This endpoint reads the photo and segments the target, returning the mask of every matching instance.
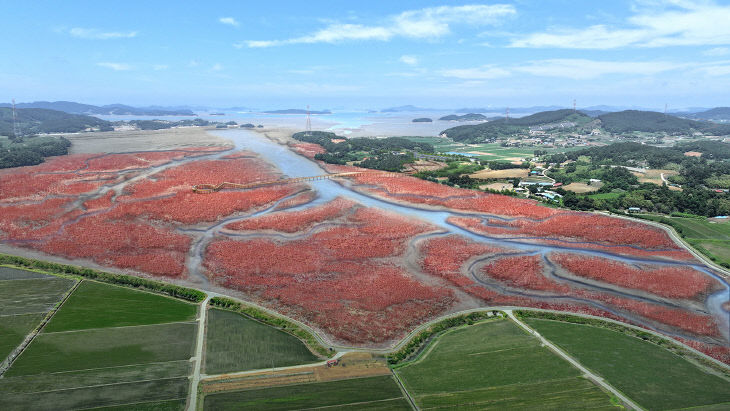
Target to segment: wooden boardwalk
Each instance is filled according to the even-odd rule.
[[[377,174],[386,177],[397,175],[399,173],[395,173],[380,171],[355,171],[351,172],[337,173],[316,176],[302,177],[275,180],[263,181],[243,184],[228,182],[223,182],[216,185],[212,184],[200,184],[192,187],[193,192],[201,194],[213,193],[225,189],[235,189],[244,190],[276,185],[292,184],[302,182],[330,179],[342,177],[346,177],[363,174]]]

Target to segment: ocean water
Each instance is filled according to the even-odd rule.
[[[437,136],[445,129],[459,125],[475,124],[479,122],[454,122],[437,120],[451,112],[410,112],[388,113],[361,111],[334,111],[330,114],[323,114],[311,115],[312,130],[331,131],[341,135],[353,137],[418,136]],[[295,130],[305,130],[307,114],[273,114],[253,112],[233,112],[229,111],[220,116],[214,116],[209,113],[198,113],[198,117],[188,116],[151,116],[101,115],[96,117],[110,121],[148,120],[157,119],[172,121],[198,118],[218,122],[235,121],[240,124],[249,123],[266,127],[283,127]],[[421,117],[433,118],[434,122],[413,123],[412,119]]]

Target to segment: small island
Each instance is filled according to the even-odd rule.
[[[439,120],[446,121],[486,121],[487,117],[482,114],[474,113],[470,113],[459,116],[455,114],[449,115],[439,118]]]
[[[430,122],[434,121],[430,118],[422,117],[424,118],[416,118],[411,121],[415,123],[426,122]]]

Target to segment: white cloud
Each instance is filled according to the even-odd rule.
[[[710,63],[698,68],[698,71],[703,74],[713,77],[717,77],[730,75],[730,61],[724,61],[722,62],[718,62]]]
[[[100,62],[95,64],[98,66],[111,69],[115,71],[128,71],[134,69],[132,68],[134,67],[129,64],[124,63],[106,62]]]
[[[368,40],[387,41],[394,37],[416,38],[420,39],[441,37],[450,33],[452,23],[479,26],[498,23],[500,19],[517,14],[512,5],[498,4],[496,5],[483,5],[445,6],[406,11],[394,16],[389,16],[384,24],[374,25],[332,23],[324,28],[305,36],[281,40],[252,40],[234,45],[237,49],[245,45],[251,48],[257,48],[277,46],[292,44],[335,43],[352,40]]]
[[[84,39],[99,39],[104,40],[111,39],[128,38],[132,38],[136,37],[138,33],[136,31],[122,32],[107,32],[96,29],[90,28],[84,28],[76,27],[68,30],[68,32],[71,36]]]
[[[583,59],[548,59],[530,61],[522,64],[500,67],[489,65],[473,68],[451,69],[443,70],[439,73],[445,77],[457,78],[464,80],[487,80],[508,77],[518,73],[530,74],[534,76],[576,79],[591,79],[607,75],[617,74],[628,75],[653,75],[668,71],[697,67],[682,63],[659,61],[643,62],[621,61],[599,61]]]
[[[211,67],[211,71],[219,71],[223,70],[224,67],[221,64],[217,63]]]
[[[514,68],[514,70],[538,76],[567,78],[574,79],[590,79],[612,74],[635,75],[653,75],[664,72],[688,67],[687,64],[661,61],[642,62],[626,61],[599,61],[583,59],[548,59],[546,60],[532,61]]]
[[[223,24],[234,26],[239,26],[239,22],[234,19],[236,18],[230,17],[220,17],[218,21]]]
[[[405,64],[410,65],[417,65],[419,62],[418,58],[414,56],[410,55],[404,55],[400,57],[399,61]]]
[[[491,66],[484,66],[476,68],[454,69],[443,70],[440,72],[442,76],[468,80],[483,80],[507,77],[511,75],[511,72],[502,68]]]
[[[159,71],[166,70],[170,67],[168,65],[160,64],[156,64],[152,66],[155,71]]]
[[[608,49],[626,47],[653,47],[719,45],[730,44],[730,7],[709,2],[693,2],[680,0],[655,4],[651,7],[643,7],[626,20],[626,27],[619,28],[605,25],[595,25],[584,28],[575,28],[553,29],[543,32],[532,33],[512,41],[511,47],[591,49]],[[651,6],[649,2],[645,6]]]
[[[706,56],[713,56],[711,57],[724,56],[730,54],[730,48],[724,47],[717,47],[719,48],[714,48],[704,51],[702,54]]]

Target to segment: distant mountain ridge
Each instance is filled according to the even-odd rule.
[[[113,104],[102,106],[98,106],[68,101],[57,101],[53,102],[45,101],[38,101],[30,103],[20,103],[16,104],[16,108],[23,109],[44,109],[60,111],[71,114],[90,115],[125,115],[148,116],[193,116],[196,114],[188,109],[164,109],[156,107],[134,107],[121,104]],[[7,103],[1,103],[0,107],[12,107]]]
[[[696,131],[698,132],[725,135],[730,134],[730,125],[725,125],[713,123],[706,121],[699,121],[682,118],[673,115],[650,111],[630,110],[604,114],[597,117],[601,122],[601,127],[606,130],[612,133],[647,132],[688,133]]]
[[[16,110],[17,114],[17,126],[19,130],[19,136],[44,133],[66,133],[83,131],[89,129],[101,131],[108,131],[112,130],[112,126],[110,122],[91,116],[65,113],[61,111],[38,108],[32,108],[24,109],[20,108]],[[13,136],[13,130],[12,109],[5,107],[0,107],[0,135],[9,136]]]
[[[671,114],[680,117],[685,118],[702,120],[719,121],[730,121],[730,107],[718,107],[707,110],[698,112],[677,112]]]
[[[508,119],[500,118],[481,124],[457,126],[443,131],[446,135],[456,141],[474,143],[512,135],[522,135],[534,126],[548,127],[554,125],[571,128],[583,125],[589,125],[593,128],[599,128],[611,133],[618,134],[639,132],[681,134],[689,134],[697,132],[707,135],[730,135],[730,125],[682,118],[669,114],[665,114],[653,111],[629,110],[614,112],[606,112],[599,110],[574,111],[570,108],[536,113],[528,116]],[[724,114],[724,109],[715,111]]]
[[[561,122],[568,122],[578,124],[584,124],[593,120],[588,116],[580,112],[575,112],[571,109],[556,110],[540,112],[528,116],[516,118],[500,118],[484,123],[473,125],[465,125],[453,127],[443,131],[444,134],[456,141],[472,143],[479,142],[507,135],[517,135],[528,131],[529,127]]]
[[[454,114],[441,117],[439,120],[446,121],[486,121],[488,118],[482,114],[474,113],[469,113],[460,116]]]

